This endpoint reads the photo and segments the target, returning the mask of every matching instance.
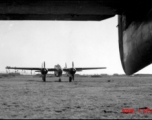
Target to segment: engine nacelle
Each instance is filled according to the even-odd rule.
[[[45,68],[44,67],[41,71],[41,74],[45,75],[44,74],[46,75],[48,72],[49,71]]]
[[[75,74],[76,73],[76,69],[75,68],[71,68],[69,72],[71,74]]]

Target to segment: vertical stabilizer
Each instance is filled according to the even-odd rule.
[[[65,62],[65,68],[67,68],[67,64]]]
[[[74,68],[74,62],[72,62],[72,68]]]
[[[44,68],[45,68],[45,61],[43,62],[41,67]]]

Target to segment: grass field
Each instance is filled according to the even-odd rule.
[[[8,118],[12,119],[19,118],[25,119],[23,118],[49,118],[62,119],[66,118],[67,119],[71,119],[75,118],[80,119],[86,118],[87,119],[92,118],[96,119],[97,118],[141,118],[143,119],[152,118],[152,112],[143,113],[141,110],[139,113],[137,109],[147,107],[152,109],[152,77],[129,77],[125,76],[121,77],[114,77],[110,76],[104,77],[75,77],[75,81],[70,83],[68,81],[68,77],[62,77],[62,82],[58,82],[58,78],[54,77],[47,77],[46,82],[42,82],[41,77],[31,76],[23,76],[25,75],[14,76],[0,75],[0,118]],[[133,108],[135,112],[131,113],[122,113],[122,108]]]

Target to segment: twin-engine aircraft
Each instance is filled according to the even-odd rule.
[[[20,67],[13,67],[7,66],[6,69],[10,69],[21,70],[35,70],[35,72],[40,72],[42,76],[42,79],[45,83],[46,79],[46,76],[48,72],[54,71],[54,73],[55,77],[59,77],[59,82],[61,82],[61,78],[63,71],[66,72],[67,76],[69,76],[69,81],[70,83],[73,79],[74,81],[74,76],[77,71],[87,70],[96,69],[106,69],[106,67],[100,67],[84,68],[74,68],[74,64],[72,61],[72,68],[67,68],[67,66],[65,63],[65,67],[63,70],[59,64],[55,65],[54,68],[45,68],[45,61],[44,63],[43,61],[42,66],[41,68],[36,68]]]

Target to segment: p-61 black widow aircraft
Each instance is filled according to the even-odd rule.
[[[74,62],[72,62],[72,68],[67,68],[67,64],[65,64],[65,68],[63,69],[64,73],[65,71],[68,77],[69,75],[69,81],[70,83],[73,79],[74,82],[74,76],[76,72],[79,72],[83,70],[87,70],[98,69],[106,69],[106,67],[96,67],[82,68],[74,68]]]
[[[66,72],[66,73],[69,77],[69,81],[70,83],[73,79],[74,81],[74,74],[78,71],[86,70],[97,69],[106,69],[106,67],[95,67],[89,68],[91,67],[87,68],[74,68],[74,64],[72,61],[72,68],[67,68],[67,66],[66,64],[64,69],[63,70],[59,64],[55,65],[54,68],[45,68],[45,63],[46,62],[42,63],[42,67],[40,68],[36,68],[30,67],[32,68],[26,67],[13,67],[7,66],[6,69],[11,69],[20,70],[18,69],[23,70],[35,70],[35,72],[40,72],[42,75],[42,79],[45,83],[46,79],[46,76],[48,72],[54,71],[54,73],[55,77],[59,77],[59,82],[61,82],[61,78],[63,71]]]

